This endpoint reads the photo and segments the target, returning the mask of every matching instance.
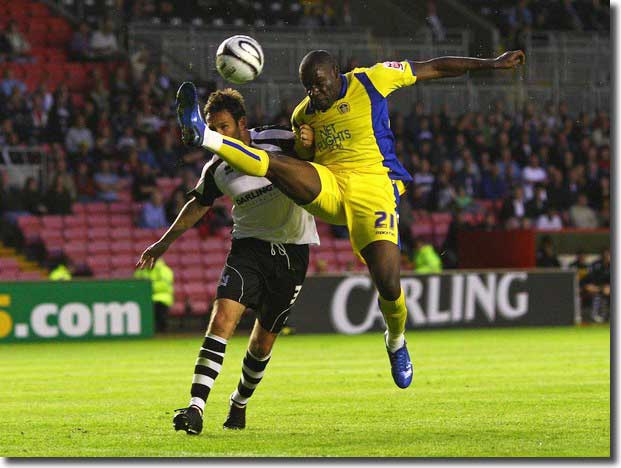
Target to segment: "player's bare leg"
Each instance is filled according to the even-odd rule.
[[[248,348],[242,364],[242,373],[236,389],[231,396],[228,416],[223,425],[224,429],[240,430],[245,428],[245,422],[246,406],[249,399],[260,382],[264,374],[267,365],[270,359],[272,349],[278,335],[263,328],[257,319],[254,325],[249,341]]]
[[[408,387],[412,381],[413,370],[406,345],[404,335],[407,311],[400,283],[400,250],[397,244],[384,240],[379,240],[371,243],[362,249],[361,254],[366,262],[371,276],[379,294],[379,305],[387,325],[386,342],[392,369],[393,378],[398,386],[402,388]]]
[[[246,307],[242,304],[232,300],[223,298],[215,300],[210,321],[195,366],[191,389],[191,398],[188,408],[179,409],[173,420],[174,430],[183,430],[189,434],[198,435],[202,430],[202,416],[207,399],[215,380],[219,374],[222,366],[227,342],[233,334]]]

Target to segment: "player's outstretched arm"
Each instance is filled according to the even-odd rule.
[[[513,69],[525,63],[525,55],[523,51],[519,50],[515,51],[509,51],[495,58],[484,59],[465,57],[441,57],[421,62],[413,62],[418,81],[425,80],[448,77],[455,77],[460,76],[469,71],[478,70],[505,69]]]
[[[210,207],[201,205],[195,197],[184,205],[174,222],[158,241],[151,245],[144,251],[136,265],[140,269],[148,268],[152,269],[157,259],[164,254],[171,244],[186,231],[193,226],[206,214]]]

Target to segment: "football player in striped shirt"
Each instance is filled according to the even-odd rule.
[[[229,415],[223,426],[227,429],[244,429],[246,404],[263,377],[276,339],[286,322],[305,279],[309,260],[309,244],[320,244],[313,216],[286,196],[266,178],[249,176],[239,172],[216,155],[204,165],[201,177],[191,194],[193,198],[185,205],[172,225],[161,239],[146,249],[138,263],[139,267],[151,267],[176,239],[203,217],[217,198],[226,195],[233,200],[233,218],[232,245],[222,272],[208,328],[195,365],[188,407],[179,410],[173,420],[175,430],[184,430],[189,434],[199,434],[202,429],[203,412],[210,391],[221,370],[228,341],[233,334],[246,307],[256,310],[257,316],[242,365],[242,373],[237,387],[230,397]],[[239,140],[249,147],[277,153],[293,151],[294,133],[287,129],[268,127],[250,129],[246,128],[246,112],[243,97],[236,90],[227,89],[211,93],[204,110],[209,128],[219,134]]]

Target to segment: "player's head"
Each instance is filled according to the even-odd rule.
[[[335,59],[325,50],[315,50],[308,53],[302,60],[300,64],[299,71],[300,79],[311,101],[312,106],[316,109],[322,111],[328,110],[337,99],[340,93],[342,85],[338,65]]]
[[[207,123],[210,129],[230,138],[242,139],[242,134],[247,128],[245,103],[242,95],[237,91],[230,88],[222,90],[218,90],[210,94],[204,109]]]

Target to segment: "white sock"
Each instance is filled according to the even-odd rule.
[[[387,330],[385,336],[386,345],[391,353],[395,352],[402,347],[405,343],[405,339],[404,334],[400,334],[395,336],[391,335]]]
[[[201,414],[204,412],[205,402],[204,400],[198,397],[192,397],[188,406],[195,406],[201,409]]]
[[[209,129],[206,124],[203,137],[203,142],[202,146],[212,152],[217,152],[221,147],[223,143],[222,135],[216,132]]]

